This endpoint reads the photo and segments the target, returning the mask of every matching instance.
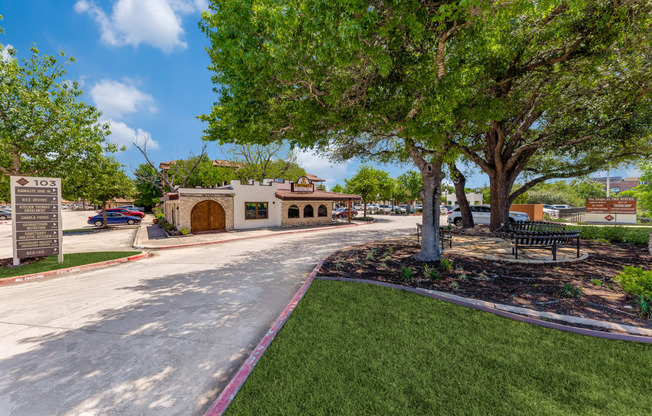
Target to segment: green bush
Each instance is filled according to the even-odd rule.
[[[400,272],[404,281],[408,282],[412,280],[413,276],[413,271],[410,267],[406,267],[402,266],[400,270]]]
[[[186,228],[182,228],[178,231],[183,235],[187,235],[190,231],[190,229]]]
[[[439,267],[441,271],[447,272],[451,271],[453,267],[453,260],[445,257],[441,257]]]
[[[637,300],[637,304],[639,311],[640,316],[648,319],[652,319],[652,298],[644,295],[639,295]]]
[[[619,275],[613,279],[627,292],[635,296],[644,296],[652,299],[652,271],[646,271],[640,268],[627,265]]]
[[[159,221],[163,221],[165,219],[165,215],[162,213],[158,213],[157,212],[156,217]]]
[[[568,283],[565,283],[564,287],[560,290],[560,296],[564,298],[572,298],[579,299],[583,294],[581,288],[572,285]]]
[[[572,230],[579,230],[581,239],[589,239],[602,241],[619,242],[626,242],[636,244],[642,244],[647,245],[649,242],[649,235],[652,231],[652,227],[638,228],[619,226],[568,226],[567,229]]]

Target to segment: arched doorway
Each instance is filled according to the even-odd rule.
[[[210,231],[222,231],[226,230],[226,225],[225,212],[221,205],[214,201],[207,200],[198,203],[194,206],[191,212],[191,230],[193,233]]]

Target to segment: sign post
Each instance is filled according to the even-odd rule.
[[[55,178],[11,176],[10,181],[12,208],[13,262],[15,266],[19,265],[21,258],[48,256],[57,254],[59,263],[63,262],[61,208],[61,178]]]
[[[604,198],[586,198],[586,214],[585,221],[596,223],[627,223],[636,224],[636,198],[628,197],[608,197]]]

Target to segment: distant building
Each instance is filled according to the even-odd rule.
[[[640,177],[628,177],[614,176],[609,178],[610,193],[614,194],[632,189],[640,184]],[[590,178],[595,182],[603,184],[606,188],[607,182],[607,177],[598,177],[596,178]]]
[[[469,205],[481,205],[483,202],[483,193],[478,193],[473,192],[465,194],[468,201]],[[457,200],[455,192],[448,194],[442,194],[446,200],[445,205],[457,205]]]

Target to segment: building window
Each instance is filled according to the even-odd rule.
[[[245,219],[249,220],[250,219],[268,219],[268,202],[245,202]]]
[[[323,204],[318,207],[318,217],[327,217],[327,207]]]
[[[304,208],[304,218],[309,217],[314,217],[314,210],[312,206],[313,205],[306,205]]]
[[[300,211],[297,205],[291,205],[288,209],[288,218],[300,218]]]

